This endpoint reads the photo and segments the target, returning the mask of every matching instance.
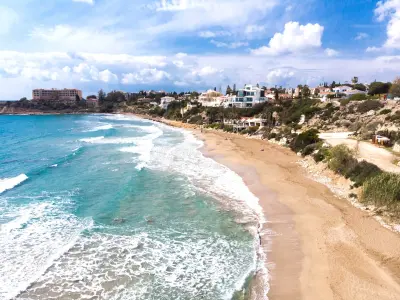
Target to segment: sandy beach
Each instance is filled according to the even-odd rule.
[[[363,299],[400,299],[400,236],[382,226],[372,217],[365,212],[352,206],[349,202],[336,196],[325,186],[310,179],[303,168],[297,163],[299,158],[288,149],[263,141],[211,130],[202,132],[191,125],[167,121],[171,125],[191,129],[197,137],[205,141],[204,153],[238,173],[249,187],[252,192],[258,196],[268,221],[262,232],[263,239],[262,244],[267,256],[267,264],[270,274],[270,291],[268,295],[270,300],[319,299]]]

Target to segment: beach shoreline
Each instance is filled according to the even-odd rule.
[[[366,212],[355,207],[346,200],[338,197],[326,186],[311,179],[304,168],[299,163],[299,157],[288,149],[265,141],[247,138],[243,136],[212,130],[200,130],[199,126],[173,121],[143,117],[172,126],[187,129],[204,142],[203,154],[227,166],[241,176],[248,187],[259,199],[267,220],[262,232],[262,247],[267,255],[266,262],[270,277],[268,298],[272,300],[315,299],[400,299],[400,236],[386,228]]]

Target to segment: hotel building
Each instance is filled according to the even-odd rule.
[[[77,89],[64,89],[60,90],[56,89],[34,89],[32,93],[32,99],[36,101],[50,101],[56,103],[73,104],[76,102],[77,96],[81,99],[82,99],[82,91]]]

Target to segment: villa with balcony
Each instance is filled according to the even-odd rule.
[[[239,89],[237,95],[231,95],[228,97],[228,101],[224,102],[224,106],[227,107],[231,107],[246,108],[253,107],[254,105],[268,101],[268,100],[265,95],[265,91],[259,87],[247,84],[248,85],[245,85],[244,89]]]

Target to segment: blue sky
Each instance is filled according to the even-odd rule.
[[[51,88],[74,87],[82,89],[85,95],[97,92],[101,88],[107,91],[114,89],[129,91],[152,88],[170,91],[202,90],[216,86],[225,89],[227,84],[240,86],[246,83],[260,83],[268,86],[281,85],[287,87],[302,84],[315,85],[323,81],[347,81],[357,75],[363,83],[378,80],[392,81],[400,72],[400,0],[346,0],[342,1],[320,0],[133,0],[55,0],[51,1],[35,0],[0,0],[0,99],[18,99],[24,96],[30,97],[32,88]]]

